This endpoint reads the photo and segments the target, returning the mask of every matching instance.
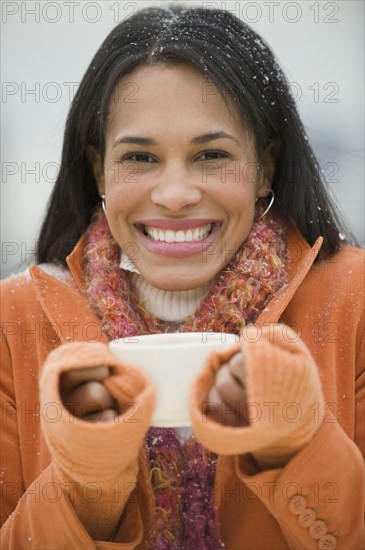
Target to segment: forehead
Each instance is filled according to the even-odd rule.
[[[121,78],[115,89],[110,102],[108,131],[112,134],[119,131],[120,127],[126,128],[130,126],[140,129],[150,130],[162,127],[169,128],[173,124],[175,128],[182,129],[188,125],[210,124],[217,127],[223,126],[237,133],[246,133],[246,128],[239,114],[237,107],[229,97],[224,97],[221,92],[206,76],[196,69],[188,65],[167,66],[163,65],[142,65]]]

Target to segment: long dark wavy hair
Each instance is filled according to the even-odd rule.
[[[38,263],[53,261],[63,263],[90,222],[94,212],[100,205],[100,199],[91,165],[86,154],[87,145],[94,145],[103,160],[110,101],[118,81],[141,64],[190,64],[202,72],[223,94],[235,99],[236,106],[254,136],[258,159],[271,140],[278,139],[281,145],[272,187],[275,193],[274,210],[286,218],[292,220],[311,245],[320,234],[324,237],[322,256],[329,256],[339,249],[341,244],[340,231],[351,239],[351,234],[344,229],[340,216],[325,187],[317,161],[308,141],[287,81],[269,47],[260,36],[242,21],[227,11],[171,5],[164,8],[152,8],[142,9],[116,26],[108,36],[95,55],[81,82],[70,109],[65,130],[60,170],[49,203],[38,241],[36,257]]]

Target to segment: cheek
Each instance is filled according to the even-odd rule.
[[[114,218],[126,218],[128,214],[136,210],[143,203],[146,198],[146,192],[145,187],[140,180],[138,180],[132,169],[130,170],[122,170],[117,168],[115,170],[111,168],[105,176],[106,186],[106,191],[108,206],[108,213]]]
[[[255,182],[251,179],[247,177],[238,176],[238,170],[237,173],[226,174],[226,177],[219,182],[215,187],[217,199],[223,208],[232,215],[244,215],[244,217],[249,217],[254,212],[255,204]]]
[[[243,158],[242,159],[222,165],[218,171],[216,177],[216,181],[220,180],[224,188],[229,187],[231,192],[239,197],[246,196],[251,197],[255,190],[255,187],[258,180],[257,163]]]

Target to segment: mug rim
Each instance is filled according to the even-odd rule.
[[[134,348],[139,350],[144,349],[156,349],[159,345],[167,343],[169,349],[174,348],[184,348],[188,345],[194,348],[199,347],[203,344],[212,346],[234,344],[239,342],[239,335],[232,333],[216,332],[203,331],[199,332],[170,333],[138,335],[122,338],[113,339],[108,344],[113,348],[126,349],[130,350]],[[214,336],[219,336],[221,339],[222,335],[228,338],[224,341],[218,339],[202,341],[203,334],[208,338]],[[200,338],[198,341],[188,341],[192,336]],[[177,337],[179,340],[182,336],[183,341],[179,342],[173,341]],[[134,342],[133,340],[140,337],[141,341]],[[166,340],[173,340],[170,342],[166,342]],[[135,346],[131,346],[134,344],[138,344]]]

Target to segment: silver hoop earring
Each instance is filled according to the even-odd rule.
[[[105,194],[104,194],[102,195],[101,196],[101,200],[102,198],[101,202],[102,208],[104,212],[104,214],[106,214],[105,201]]]
[[[270,189],[271,197],[270,201],[267,207],[263,213],[261,215],[258,220],[259,221],[268,213],[272,206],[274,202],[275,198],[275,196],[273,190]]]

